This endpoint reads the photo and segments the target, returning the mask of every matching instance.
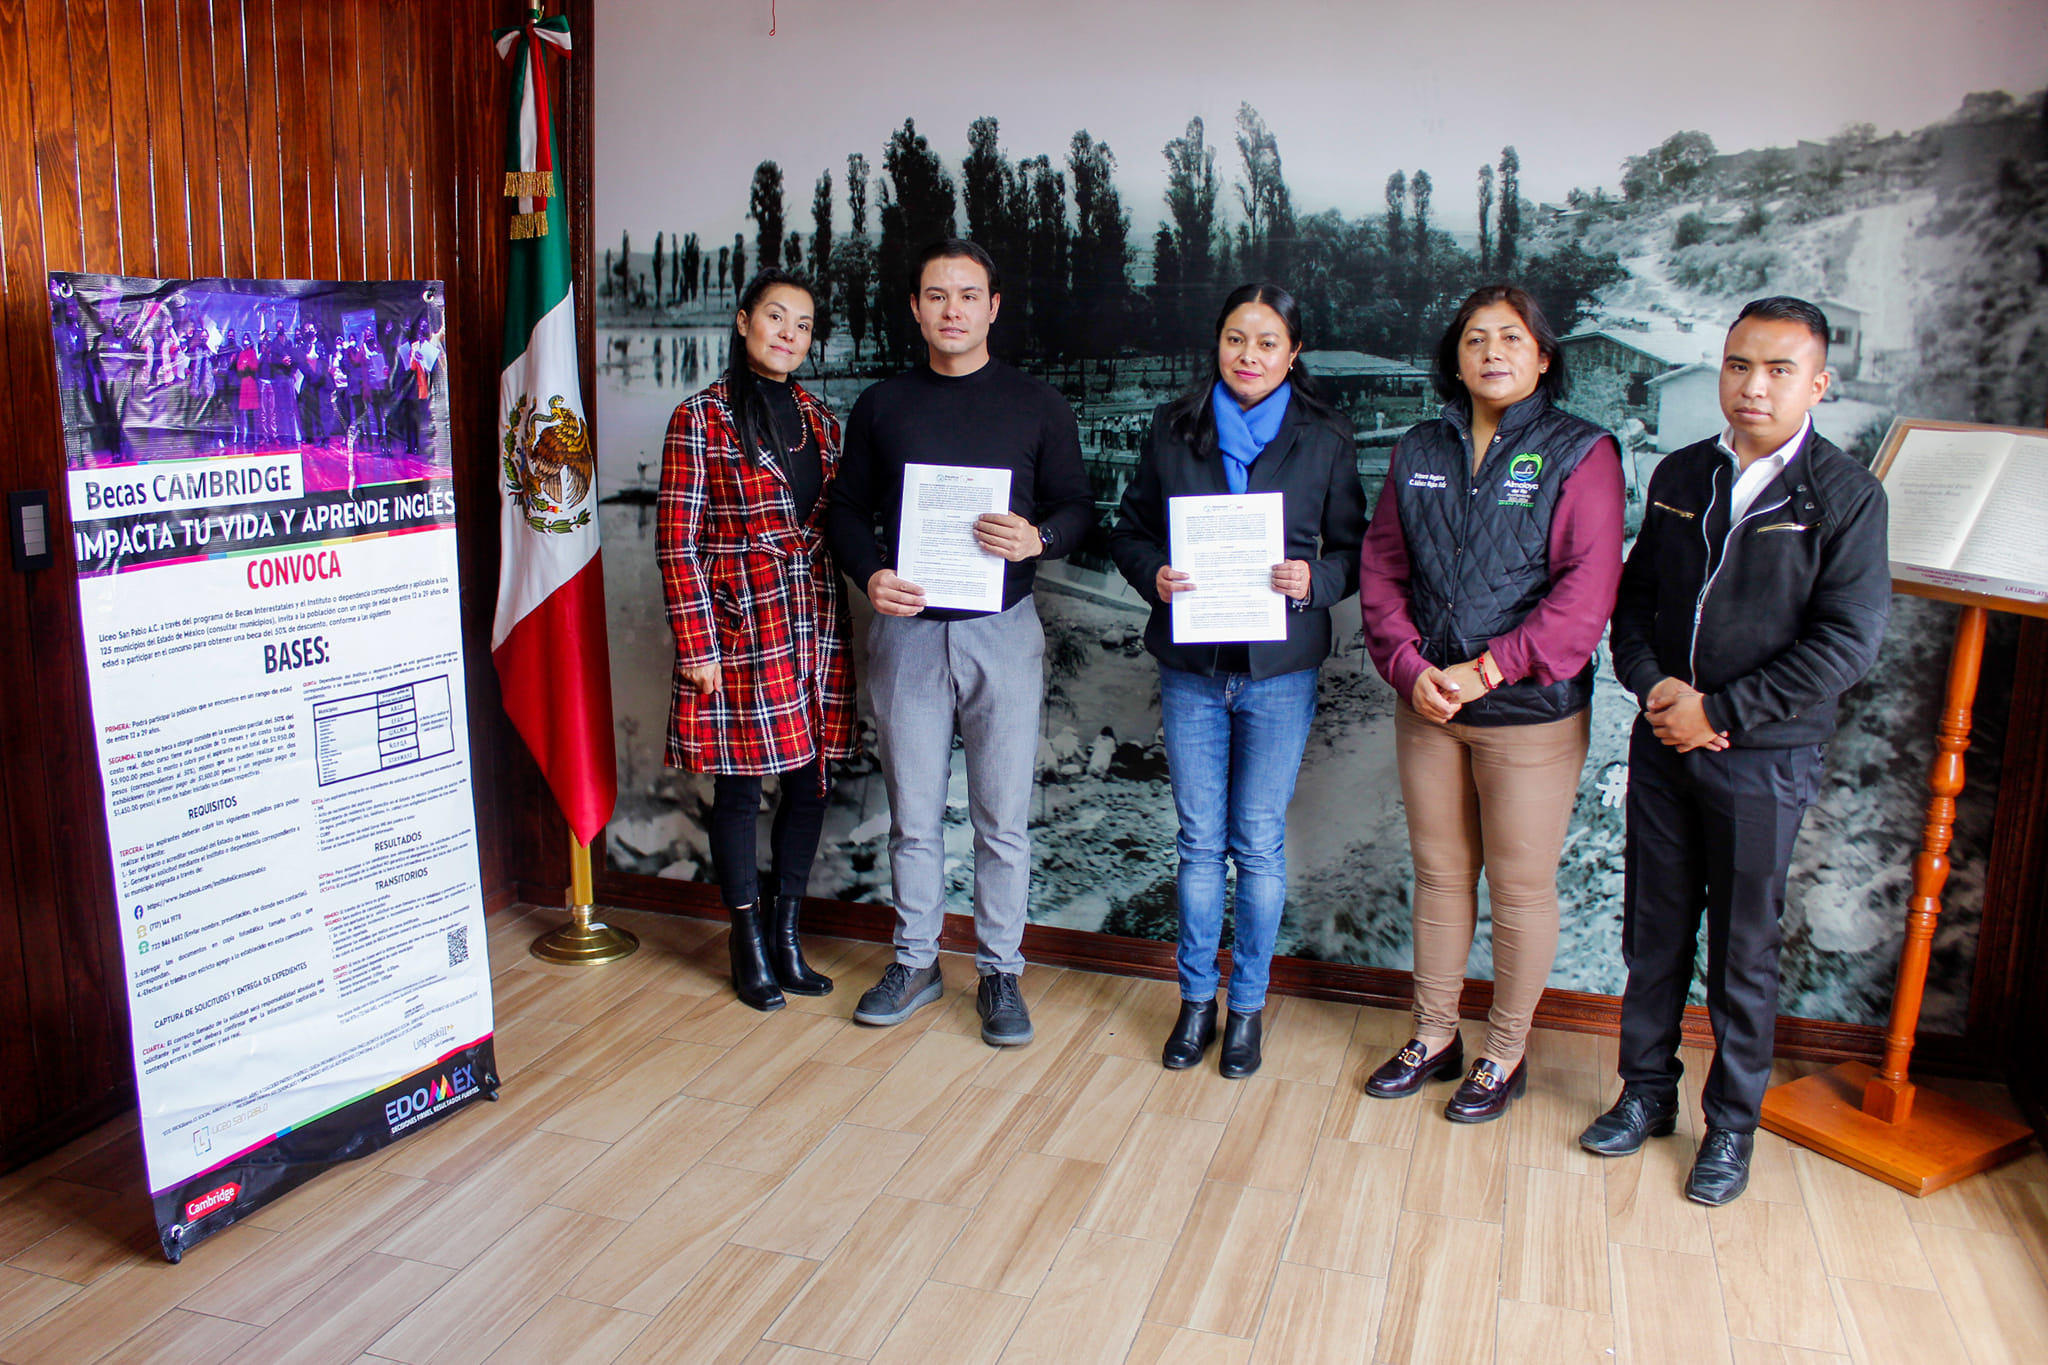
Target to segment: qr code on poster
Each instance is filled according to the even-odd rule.
[[[454,968],[467,962],[469,956],[468,939],[469,928],[465,925],[448,930],[446,934],[448,966]]]

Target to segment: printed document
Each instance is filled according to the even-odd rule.
[[[973,533],[974,522],[982,515],[1008,511],[1012,471],[1005,469],[910,464],[904,466],[897,574],[924,589],[927,608],[996,612],[1002,610],[1005,559],[982,548]]]
[[[1176,644],[1229,643],[1284,640],[1287,636],[1286,597],[1271,586],[1272,569],[1284,559],[1284,494],[1274,492],[1257,494],[1185,496],[1168,498],[1170,566],[1189,575],[1196,591],[1175,593],[1171,600],[1173,639]]]

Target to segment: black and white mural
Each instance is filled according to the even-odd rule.
[[[1636,526],[1641,487],[1660,455],[1719,430],[1714,376],[1724,329],[1747,298],[1781,291],[1816,299],[1830,315],[1836,396],[1814,414],[1824,435],[1868,457],[1893,414],[2039,424],[2048,408],[2048,28],[2032,0],[1958,0],[1938,26],[1910,7],[1827,0],[1731,26],[1701,11],[1600,0],[1502,14],[1276,0],[1250,10],[1213,0],[781,2],[772,38],[767,2],[706,7],[614,0],[596,13],[598,429],[621,795],[607,848],[615,870],[705,880],[709,780],[661,767],[672,653],[654,557],[654,494],[669,411],[721,372],[736,290],[761,265],[791,267],[817,281],[827,314],[801,380],[843,415],[864,386],[915,361],[904,264],[922,242],[960,232],[991,248],[1004,274],[997,351],[1057,385],[1073,403],[1104,517],[1128,480],[1150,410],[1197,374],[1220,297],[1245,279],[1277,280],[1304,302],[1309,362],[1356,423],[1360,473],[1375,496],[1394,437],[1432,410],[1425,356],[1459,300],[1478,283],[1513,279],[1537,292],[1566,341],[1577,409],[1622,437]],[[1145,609],[1115,574],[1099,541],[1039,577],[1049,656],[1035,817],[1034,922],[1171,939],[1174,818],[1161,751],[1155,665],[1138,643]],[[1889,1000],[1954,609],[1902,597],[1876,674],[1853,694],[1795,864],[1782,1007],[1790,1015],[1879,1024]],[[1379,967],[1409,966],[1409,864],[1391,740],[1392,697],[1357,645],[1355,603],[1338,615],[1339,637],[1289,823],[1290,895],[1282,953]],[[1552,986],[1619,992],[1623,757],[1633,702],[1603,670],[1591,750],[1560,872],[1565,931]],[[1961,1031],[2011,683],[2010,619],[1995,623],[1924,1026]],[[887,805],[871,758],[841,771],[813,894],[887,901]],[[972,861],[963,777],[956,769],[953,885],[966,911]],[[1490,974],[1483,935],[1468,971]]]

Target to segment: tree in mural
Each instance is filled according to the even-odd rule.
[[[1389,250],[1396,255],[1403,254],[1408,238],[1406,228],[1407,178],[1404,172],[1397,170],[1390,174],[1385,183],[1384,235]]]
[[[1041,155],[1019,163],[1018,172],[1028,185],[1025,228],[1030,333],[1027,345],[1038,354],[1055,358],[1067,355],[1070,342],[1071,298],[1067,288],[1071,237],[1066,216],[1066,183],[1064,174],[1053,168],[1049,156]]]
[[[1500,157],[1500,192],[1498,248],[1494,265],[1502,274],[1515,270],[1521,229],[1521,201],[1519,191],[1519,155],[1513,144],[1503,147]]]
[[[1077,131],[1070,141],[1067,165],[1072,176],[1073,198],[1076,210],[1070,257],[1072,295],[1080,307],[1080,318],[1092,355],[1113,354],[1125,338],[1129,308],[1129,214],[1123,210],[1113,178],[1117,162],[1108,144],[1092,139],[1085,129]]]
[[[1479,261],[1481,274],[1485,275],[1491,272],[1492,253],[1490,235],[1490,220],[1495,194],[1495,177],[1493,168],[1489,163],[1479,168],[1477,178],[1477,206]]]
[[[745,247],[742,235],[736,232],[731,249],[731,281],[736,301],[747,279],[747,261]]]
[[[909,264],[915,253],[931,242],[955,236],[956,191],[941,159],[917,130],[909,118],[892,136],[884,150],[880,210],[880,239],[876,254],[881,306],[877,311],[878,337],[898,360],[912,357],[916,335],[907,309]]]
[[[1244,176],[1235,187],[1245,219],[1246,237],[1251,255],[1240,261],[1240,272],[1281,279],[1287,273],[1288,249],[1295,232],[1291,196],[1284,179],[1277,140],[1257,111],[1248,102],[1241,103],[1237,118],[1237,144]]]
[[[854,346],[854,359],[858,362],[862,345],[869,335],[874,282],[874,251],[867,234],[867,201],[870,166],[864,154],[852,153],[847,156],[847,197],[851,228],[849,236],[835,245],[830,259],[836,311],[844,315]]]
[[[1170,248],[1170,280],[1159,277],[1160,250],[1155,246],[1155,296],[1162,325],[1162,336],[1171,350],[1194,344],[1199,340],[1199,306],[1195,301],[1208,292],[1216,275],[1215,244],[1219,185],[1213,148],[1206,144],[1204,121],[1198,117],[1190,119],[1182,136],[1166,143],[1162,151],[1168,167],[1167,204],[1169,220],[1161,225],[1162,241]]]
[[[765,160],[757,166],[753,178],[748,216],[756,223],[756,243],[758,268],[770,269],[779,267],[784,236],[784,191],[782,170],[774,160]]]

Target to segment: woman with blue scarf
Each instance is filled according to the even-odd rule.
[[[1300,356],[1303,341],[1299,309],[1289,293],[1271,284],[1249,284],[1229,294],[1218,318],[1214,369],[1194,389],[1156,410],[1134,478],[1121,501],[1110,544],[1120,571],[1152,608],[1144,640],[1159,663],[1162,724],[1177,814],[1180,1013],[1161,1055],[1169,1070],[1194,1066],[1217,1036],[1218,951],[1223,927],[1227,860],[1236,870],[1232,955],[1219,1066],[1224,1077],[1247,1077],[1261,1065],[1262,1021],[1270,964],[1284,906],[1286,813],[1315,709],[1318,669],[1331,650],[1329,607],[1356,592],[1366,507],[1349,423],[1316,395]],[[1168,499],[1179,496],[1278,492],[1283,498],[1286,559],[1271,567],[1271,588],[1287,599],[1285,640],[1184,644],[1173,639],[1171,599],[1202,585],[1169,563]]]

